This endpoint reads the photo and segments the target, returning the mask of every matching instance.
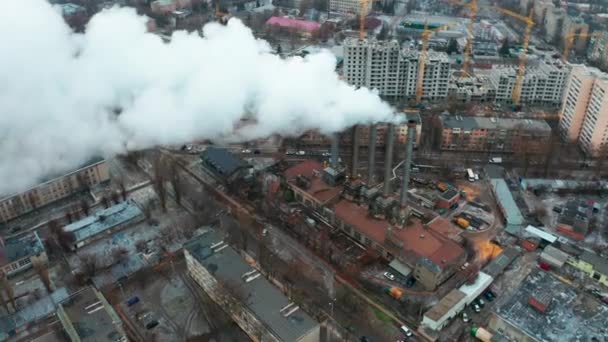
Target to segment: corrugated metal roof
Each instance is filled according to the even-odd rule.
[[[557,240],[557,236],[553,235],[535,227],[531,225],[528,225],[525,230],[527,232],[551,243],[555,242]]]
[[[513,225],[524,225],[524,218],[515,201],[504,179],[491,179],[492,186],[499,202],[504,211],[506,220],[508,224]]]
[[[213,171],[219,176],[223,177],[227,177],[231,175],[240,168],[244,167],[246,165],[243,161],[236,157],[228,150],[223,148],[210,147],[201,153],[201,159],[208,165],[213,167]]]
[[[92,215],[68,225],[63,228],[64,231],[73,233],[76,242],[84,240],[104,231],[110,229],[134,219],[142,215],[142,213],[138,206],[129,200],[99,211]]]

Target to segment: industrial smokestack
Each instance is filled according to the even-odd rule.
[[[369,148],[368,165],[368,185],[371,186],[374,184],[375,172],[375,152],[377,136],[377,128],[375,124],[370,125],[369,139],[368,150]]]
[[[359,148],[359,129],[358,125],[354,125],[353,127],[352,136],[352,162],[351,177],[355,178],[358,174],[358,170]]]
[[[387,129],[387,133],[385,142],[386,146],[385,156],[384,171],[384,187],[383,192],[385,196],[389,195],[391,191],[391,186],[390,182],[393,159],[394,134],[395,128],[393,124],[388,124]]]
[[[332,168],[336,169],[338,168],[339,152],[339,144],[338,140],[339,138],[338,133],[333,133],[331,136],[331,156],[330,163]]]
[[[410,119],[407,124],[408,129],[407,134],[406,153],[404,165],[402,190],[401,193],[400,203],[402,207],[406,206],[408,194],[410,177],[411,169],[412,156],[413,152],[414,138],[416,134],[416,121]]]

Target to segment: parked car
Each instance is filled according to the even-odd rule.
[[[300,150],[302,151],[298,151],[297,154],[298,155],[302,156],[307,154],[305,153],[307,152]]]
[[[246,154],[247,154],[251,153],[251,150],[247,149],[243,149],[241,152],[241,153]]]
[[[413,277],[412,277],[408,278],[408,279],[406,283],[406,287],[409,288],[413,287],[415,285],[416,281],[417,280]]]
[[[478,304],[474,304],[473,307],[474,312],[476,313],[480,313],[481,311],[481,309],[479,305]]]
[[[492,301],[495,299],[495,295],[490,291],[489,290],[484,293],[484,297],[489,301],[491,302]]]
[[[469,323],[470,319],[467,313],[465,312],[462,313],[462,318],[463,322],[467,323],[468,321]]]
[[[411,337],[413,334],[411,330],[407,327],[404,325],[403,324],[400,328],[400,329],[406,337]]]
[[[384,274],[383,275],[388,279],[392,281],[396,280],[395,279],[395,277],[392,273],[388,272],[384,272]]]
[[[139,297],[137,296],[133,296],[135,297],[130,298],[126,303],[129,307],[133,305],[134,305],[140,301]]]
[[[153,320],[149,322],[146,325],[146,329],[150,330],[151,329],[159,325],[159,324],[158,320]]]
[[[365,336],[361,336],[360,341],[363,342],[371,342],[369,338]]]
[[[478,305],[483,308],[485,305],[485,301],[483,299],[479,298],[477,300]]]

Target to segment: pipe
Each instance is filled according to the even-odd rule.
[[[369,151],[368,160],[368,186],[373,186],[374,182],[375,174],[375,154],[377,135],[377,128],[375,124],[371,124],[369,130],[369,142],[368,147]]]
[[[385,144],[386,144],[385,158],[384,169],[384,185],[383,192],[384,196],[390,195],[391,191],[391,179],[390,174],[392,169],[393,159],[393,154],[394,140],[395,129],[394,124],[388,124],[387,129]]]
[[[333,133],[331,136],[331,157],[330,159],[331,167],[337,170],[338,169],[339,151],[339,144],[338,140],[339,138],[338,133]]]
[[[352,178],[356,178],[358,174],[358,170],[359,148],[359,129],[358,125],[354,125],[352,129],[352,161],[351,176]]]
[[[403,181],[400,201],[401,207],[405,207],[407,204],[409,185],[411,170],[412,156],[413,152],[414,138],[416,134],[416,121],[410,119],[407,124],[408,129],[407,132],[407,137],[406,150],[405,161],[403,167],[404,168],[403,175]]]

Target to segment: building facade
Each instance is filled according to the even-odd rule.
[[[593,39],[590,47],[588,51],[588,58],[592,61],[598,63],[600,67],[604,68],[608,66],[608,31],[602,31],[600,32],[593,32],[599,35]]]
[[[404,50],[397,41],[362,40],[351,38],[344,41],[344,61],[343,76],[349,84],[360,87],[365,87],[377,90],[381,96],[389,98],[413,98],[416,94],[420,52],[411,50]],[[450,66],[447,54],[429,51],[427,56],[423,81],[423,99],[432,100],[441,99],[447,97],[449,80]]]
[[[342,14],[354,14],[359,15],[361,12],[361,2],[358,0],[329,0],[329,7],[330,12]],[[368,1],[365,11],[365,15],[371,12],[372,5],[372,1]]]
[[[560,111],[560,133],[563,139],[572,142],[577,142],[587,155],[596,156],[603,154],[608,142],[608,116],[604,115],[608,110],[608,75],[594,68],[587,67],[583,65],[578,65],[573,68],[567,83],[565,91],[564,102]]]
[[[35,209],[66,197],[75,193],[95,186],[103,182],[109,181],[110,177],[106,161],[102,159],[93,162],[74,171],[59,177],[51,179],[45,182],[23,192],[10,195],[0,199],[0,222],[5,222],[27,213]]]
[[[547,146],[551,136],[551,127],[543,120],[517,119],[475,117],[464,117],[456,115],[442,117],[442,138],[441,149],[446,150],[475,151],[516,152],[523,149],[531,153],[537,153]]]

